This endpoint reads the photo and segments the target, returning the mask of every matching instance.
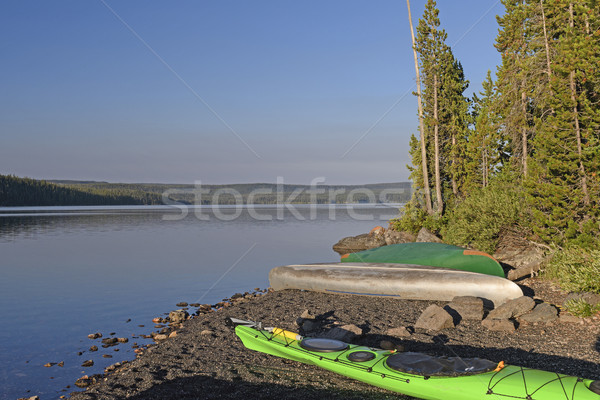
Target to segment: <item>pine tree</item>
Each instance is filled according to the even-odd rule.
[[[424,202],[426,210],[429,215],[433,214],[429,181],[427,161],[427,153],[426,148],[427,146],[423,112],[421,86],[420,73],[415,42],[415,38],[410,7],[410,0],[407,0],[408,16],[411,34],[416,75],[416,79],[419,121],[420,141],[420,151],[419,162],[416,162],[415,155],[413,155],[413,164],[421,166],[420,170],[421,172],[420,179],[417,178],[418,173],[414,171],[410,173],[417,189],[422,188],[423,192]],[[411,145],[414,138],[411,136]],[[425,162],[421,162],[420,160],[425,160]]]
[[[453,55],[449,47],[443,65],[442,83],[440,94],[440,112],[439,123],[444,144],[443,159],[443,174],[450,183],[453,197],[458,197],[461,193],[465,178],[466,149],[468,137],[469,112],[470,100],[464,96],[464,92],[468,87],[469,83],[465,77],[462,65]]]
[[[444,29],[439,29],[440,23],[438,16],[439,12],[435,0],[428,0],[424,13],[417,27],[417,37],[415,47],[420,56],[421,68],[423,75],[423,92],[425,123],[425,130],[433,135],[433,155],[432,159],[434,172],[436,213],[442,214],[444,205],[442,192],[441,159],[440,149],[441,150],[439,126],[439,99],[444,63],[448,61],[448,48],[445,42],[447,35]]]
[[[499,118],[494,109],[497,98],[491,74],[489,69],[486,78],[482,85],[483,89],[479,96],[475,95],[473,101],[473,129],[470,133],[466,149],[465,178],[465,190],[468,194],[477,188],[484,188],[488,186],[493,175],[501,166],[502,143],[500,139],[499,128]]]
[[[600,98],[598,82],[598,69],[600,42],[600,30],[597,5],[591,1],[574,1],[561,0],[543,5],[547,16],[549,36],[553,38],[551,46],[552,57],[550,61],[551,70],[550,89],[553,95],[550,101],[552,112],[540,126],[536,139],[535,178],[528,181],[528,186],[537,221],[536,232],[545,240],[559,243],[582,236],[588,238],[600,230],[597,221],[599,216],[598,207],[599,184],[597,175],[600,165],[599,110]]]

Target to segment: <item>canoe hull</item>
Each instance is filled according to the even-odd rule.
[[[505,276],[503,268],[494,258],[487,253],[465,249],[461,247],[441,243],[416,242],[410,243],[393,244],[342,256],[341,262],[384,263],[395,263],[424,265],[457,269],[502,277]]]
[[[523,296],[521,289],[511,281],[499,277],[465,271],[419,265],[374,263],[329,263],[280,266],[271,270],[269,275],[270,285],[275,290],[296,289],[332,293],[341,293],[361,295],[397,297],[402,299],[450,301],[457,296],[475,296],[492,302],[495,307],[508,301]]]

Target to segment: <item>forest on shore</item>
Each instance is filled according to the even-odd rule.
[[[411,199],[411,182],[404,182],[357,185],[305,185],[258,183],[246,184],[214,185],[127,183],[115,183],[88,181],[76,181],[62,180],[48,181],[17,177],[12,175],[0,175],[0,206],[78,206],[101,205],[150,205],[173,204],[200,205],[279,204],[287,203],[294,204],[403,203]]]
[[[469,83],[461,65],[446,42],[447,38],[435,0],[429,0],[413,36],[419,118],[419,132],[410,139],[411,178],[414,183],[413,197],[406,207],[404,215],[392,222],[397,230],[416,231],[424,226],[442,236],[446,242],[494,252],[502,235],[512,235],[547,248],[553,256],[547,267],[556,276],[576,276],[581,284],[577,289],[600,292],[600,68],[600,6],[596,0],[502,0],[506,13],[497,17],[498,33],[494,45],[503,60],[494,72],[489,71],[482,85],[483,91],[469,98],[464,95]]]

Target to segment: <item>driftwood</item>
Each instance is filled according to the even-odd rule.
[[[507,277],[508,279],[514,281],[529,275],[531,277],[535,276],[540,269],[543,264],[551,257],[548,256],[542,259],[528,264],[509,271],[508,270]]]

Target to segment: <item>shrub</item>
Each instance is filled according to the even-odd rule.
[[[522,225],[526,227],[530,217],[524,206],[524,192],[521,187],[498,178],[488,187],[475,190],[469,196],[450,211],[447,217],[447,223],[442,230],[442,234],[446,242],[462,246],[470,246],[492,254],[496,249],[501,232],[507,229]]]
[[[425,210],[419,206],[414,199],[405,204],[402,210],[402,215],[389,221],[394,230],[410,232],[416,235],[424,224],[427,214]]]
[[[556,279],[560,285],[565,290],[575,292],[589,292],[600,293],[600,250],[594,249],[587,249],[576,246],[572,246],[563,250],[557,251],[546,265],[544,273],[545,277]]]

